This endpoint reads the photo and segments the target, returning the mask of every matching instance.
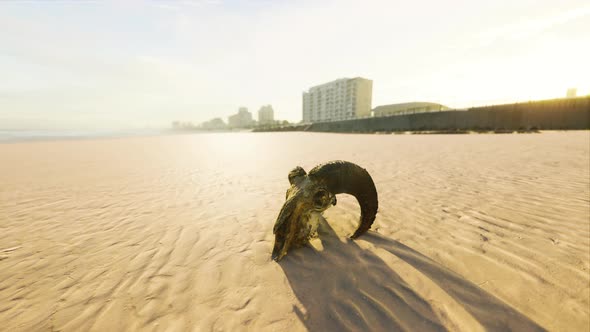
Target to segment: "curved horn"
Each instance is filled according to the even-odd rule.
[[[376,189],[373,180],[367,171],[363,168],[353,163],[345,161],[334,161],[314,167],[307,175],[312,179],[319,182],[323,182],[334,195],[342,193],[346,193],[355,196],[361,208],[360,225],[351,238],[356,238],[366,232],[374,222],[378,208],[378,198]]]
[[[275,236],[275,241],[272,253],[272,260],[278,261],[286,254],[293,237],[293,228],[295,224],[293,222],[289,224],[289,220],[295,211],[297,200],[294,196],[290,198],[284,204],[281,210],[273,228],[273,233]]]

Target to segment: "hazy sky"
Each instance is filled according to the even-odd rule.
[[[590,94],[590,5],[588,1],[523,0],[497,1],[270,1],[205,0],[201,1],[38,1],[0,1],[0,128],[81,128],[167,126],[174,120],[199,122],[218,116],[225,119],[243,105],[255,113],[262,104],[273,104],[276,118],[301,121],[301,93],[311,86],[343,77],[362,76],[373,80],[373,107],[384,104],[413,101],[432,101],[455,107],[565,96],[567,87],[578,87],[578,94]]]

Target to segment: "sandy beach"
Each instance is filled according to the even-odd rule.
[[[590,322],[590,131],[495,135],[362,135],[295,133],[227,133],[0,144],[0,331],[125,331],[327,331],[487,331],[586,331]],[[272,226],[284,201],[288,172],[298,164],[308,170],[320,163],[337,159],[353,161],[370,171],[379,193],[379,212],[372,230],[357,240],[347,239],[358,223],[359,207],[353,196],[339,195],[338,205],[325,211],[318,238],[308,247],[291,251],[279,264],[270,259],[273,242]]]

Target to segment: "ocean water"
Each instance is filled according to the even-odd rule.
[[[0,129],[0,143],[7,143],[27,141],[59,140],[80,139],[105,138],[109,137],[114,138],[119,137],[142,136],[156,136],[170,133],[170,130],[158,129],[121,130],[6,130]]]

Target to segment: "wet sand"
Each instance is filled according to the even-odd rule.
[[[499,330],[527,330],[584,331],[590,324],[590,131],[499,135],[363,135],[297,133],[225,133],[133,138],[0,144],[0,329],[17,331],[54,330],[254,331],[437,330],[470,331]],[[354,242],[346,238],[356,229],[360,209],[353,197],[340,194],[337,206],[329,209],[311,246],[290,252],[279,265],[269,259],[273,243],[272,226],[284,200],[288,171],[298,164],[308,170],[319,163],[336,159],[350,160],[366,168],[374,178],[381,204],[373,229]]]

